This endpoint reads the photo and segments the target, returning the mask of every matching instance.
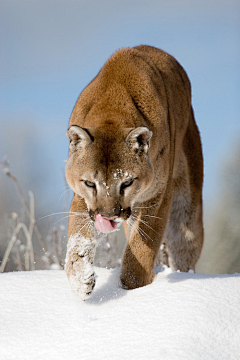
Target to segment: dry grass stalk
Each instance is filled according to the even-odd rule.
[[[4,255],[0,268],[0,272],[3,272],[5,268],[8,259],[13,246],[17,239],[17,236],[21,229],[22,229],[26,238],[27,242],[25,257],[25,270],[33,270],[35,269],[34,262],[34,255],[32,243],[32,239],[30,235],[29,231],[27,227],[24,223],[19,222],[14,230],[7,248]]]

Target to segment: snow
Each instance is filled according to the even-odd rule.
[[[124,359],[163,359],[176,360],[220,359],[235,360],[240,356],[240,274],[228,275],[212,275],[174,272],[170,269],[157,267],[155,280],[152,284],[145,287],[129,291],[119,288],[119,268],[111,270],[96,267],[97,281],[92,297],[84,302],[76,297],[72,292],[65,272],[60,270],[5,273],[0,275],[0,359],[9,360],[22,360],[101,359],[107,360]]]

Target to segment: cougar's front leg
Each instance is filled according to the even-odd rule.
[[[169,214],[171,203],[171,196],[168,194],[168,198],[164,200],[159,209],[159,204],[156,210],[155,208],[144,205],[140,211],[133,211],[133,215],[131,217],[129,222],[130,228],[130,234],[122,263],[121,281],[124,288],[132,289],[150,284],[154,278],[154,263],[163,237]]]
[[[69,215],[68,240],[65,269],[70,282],[70,284],[74,293],[84,300],[90,297],[95,285],[95,275],[93,265],[96,244],[94,238],[94,233],[92,221],[89,216],[85,202],[79,196],[75,195],[71,205]]]

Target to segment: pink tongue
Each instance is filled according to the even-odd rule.
[[[117,222],[112,222],[109,220],[101,216],[101,214],[97,214],[96,216],[95,223],[95,228],[99,231],[103,233],[108,233],[116,229],[117,225]]]

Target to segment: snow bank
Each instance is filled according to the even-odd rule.
[[[45,271],[6,273],[0,275],[0,359],[9,360],[18,359],[30,360],[93,359],[131,359],[165,359],[174,360],[221,359],[236,360],[240,355],[240,274],[215,276],[199,274],[173,272],[169,269],[163,269],[159,267],[153,284],[135,290],[127,291],[119,288],[119,269],[109,270],[97,268],[97,285],[92,297],[85,302],[77,299],[72,293],[64,271]]]

